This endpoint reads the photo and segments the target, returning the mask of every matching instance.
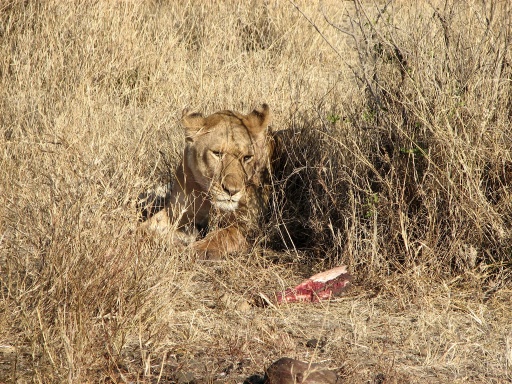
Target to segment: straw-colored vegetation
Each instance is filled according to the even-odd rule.
[[[124,1],[6,1],[0,2],[0,382],[132,382],[151,383],[203,381],[241,382],[284,355],[340,369],[348,383],[503,383],[512,380],[512,51],[512,5],[507,1],[297,1]],[[179,119],[184,106],[207,114],[224,108],[247,112],[264,101],[273,108],[273,130],[287,129],[286,146],[275,159],[274,190],[270,214],[254,251],[211,264],[194,262],[192,255],[139,232],[135,198],[144,191],[167,182],[184,146]],[[345,263],[356,278],[349,294],[329,303],[260,308],[251,305],[253,297],[292,286],[310,274]]]

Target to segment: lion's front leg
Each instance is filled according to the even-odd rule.
[[[217,230],[210,233],[203,239],[192,244],[192,248],[200,258],[208,260],[217,260],[221,259],[223,255],[247,250],[248,246],[247,240],[242,232],[239,228],[233,226]]]
[[[172,223],[169,213],[169,209],[166,208],[160,211],[141,224],[140,229],[148,233],[158,234],[159,237],[166,239],[171,243],[176,244],[188,245],[192,243],[197,239],[199,232],[192,223],[184,225],[178,226]]]

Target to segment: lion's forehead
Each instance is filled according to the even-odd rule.
[[[236,125],[232,123],[219,123],[209,131],[208,135],[209,137],[209,148],[212,149],[234,154],[246,154],[253,150],[253,144],[247,128],[242,125]]]

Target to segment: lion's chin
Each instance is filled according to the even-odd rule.
[[[221,211],[230,212],[231,212],[235,211],[238,207],[238,201],[228,200],[215,200],[211,202],[215,207]]]

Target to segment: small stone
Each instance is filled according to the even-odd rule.
[[[251,304],[246,300],[226,293],[222,294],[219,299],[226,309],[234,310],[242,312],[246,312],[252,308]]]
[[[312,364],[285,357],[280,359],[275,362],[266,370],[265,381],[266,384],[336,384],[338,380],[336,373],[323,367],[319,364]]]
[[[251,309],[251,305],[245,300],[241,300],[237,303],[236,307],[236,311],[237,310],[241,312],[245,312],[250,310]]]
[[[328,339],[324,338],[319,339],[321,340],[314,338],[309,340],[306,343],[306,347],[314,349],[319,349],[323,348],[326,344]]]

